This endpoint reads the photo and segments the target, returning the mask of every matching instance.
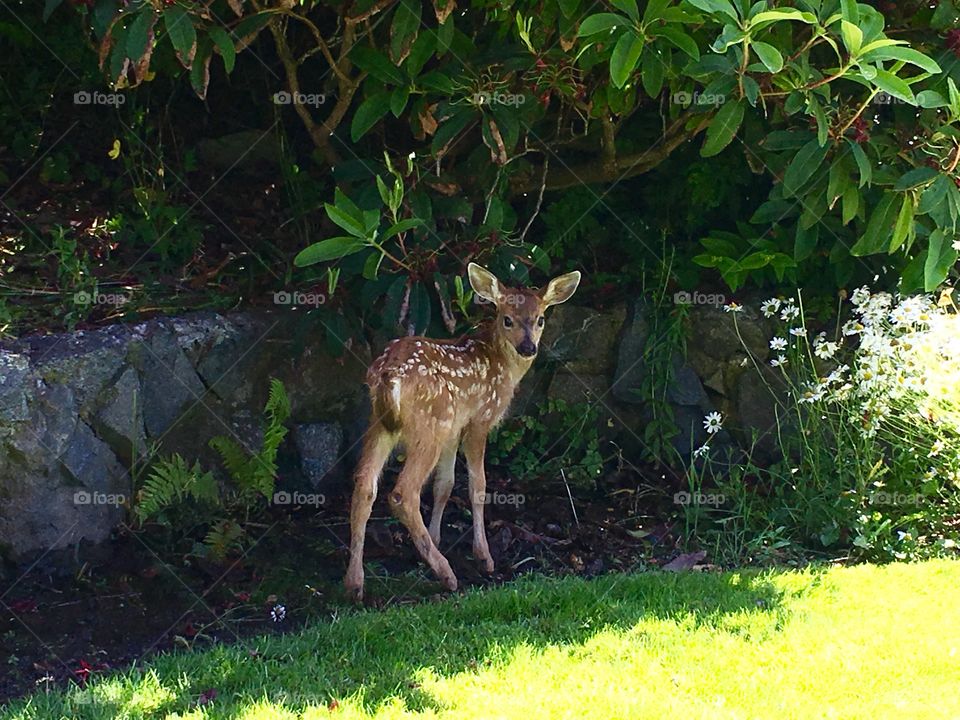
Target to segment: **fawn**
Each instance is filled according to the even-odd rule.
[[[486,573],[495,569],[488,547],[483,521],[485,489],[484,453],[488,434],[504,416],[518,384],[533,363],[545,322],[543,312],[550,306],[565,302],[574,294],[581,277],[579,270],[555,278],[542,290],[505,288],[492,273],[472,262],[468,266],[469,281],[477,296],[496,305],[496,319],[476,334],[451,341],[409,336],[393,340],[369,368],[366,380],[372,399],[372,412],[356,474],[350,515],[351,549],[345,584],[348,594],[358,602],[363,597],[363,551],[365,530],[376,495],[379,476],[394,447],[400,442],[406,449],[406,461],[388,501],[392,511],[409,531],[416,548],[447,589],[457,590],[457,579],[445,557],[438,551],[442,514],[452,492],[457,451],[461,448],[468,466],[469,492],[473,516],[473,555]],[[429,532],[420,511],[421,490],[435,467],[434,500]]]

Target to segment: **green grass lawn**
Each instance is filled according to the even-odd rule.
[[[926,563],[797,571],[617,575],[589,581],[535,578],[431,604],[377,611],[350,612],[297,634],[253,639],[242,645],[157,657],[141,667],[91,681],[88,689],[36,696],[0,710],[0,718],[236,718],[244,720],[335,717],[568,718],[960,718],[960,618],[957,606],[960,562],[932,561]],[[201,693],[216,689],[214,700],[201,704]]]

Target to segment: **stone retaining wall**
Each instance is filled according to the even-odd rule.
[[[229,435],[255,448],[259,443],[259,422],[270,376],[284,381],[292,404],[291,431],[284,454],[293,461],[283,483],[317,489],[344,480],[352,469],[367,410],[362,378],[371,350],[354,342],[341,360],[327,354],[322,336],[303,314],[241,313],[226,315],[203,313],[59,335],[32,337],[0,344],[0,556],[20,564],[48,551],[74,548],[81,542],[101,544],[124,518],[125,508],[101,499],[133,495],[132,475],[153,455],[176,452],[211,467],[217,464],[207,443],[214,435]],[[535,368],[519,389],[513,412],[522,412],[547,396],[596,403],[606,424],[615,428],[625,452],[639,454],[646,409],[634,389],[649,370],[641,358],[650,333],[643,306],[597,310],[566,304],[553,309]],[[674,358],[674,379],[665,390],[681,433],[672,441],[682,455],[706,440],[701,419],[716,408],[729,419],[725,425],[737,441],[747,442],[753,431],[768,432],[774,417],[767,383],[777,381],[764,369],[770,331],[762,318],[744,311],[736,318],[716,307],[691,307],[686,357]]]

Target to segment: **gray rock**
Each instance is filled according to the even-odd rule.
[[[769,341],[771,334],[769,323],[754,308],[746,307],[740,313],[726,313],[721,307],[707,306],[695,306],[690,313],[690,331],[687,347],[687,359],[700,377],[711,377],[719,364],[736,363],[749,353],[761,364],[769,355]]]
[[[295,446],[299,454],[300,469],[314,489],[328,485],[332,480],[339,479],[344,441],[344,432],[339,423],[327,422],[323,423],[305,423],[295,425],[292,433]]]
[[[609,380],[603,375],[582,375],[559,371],[554,376],[551,382],[547,393],[548,397],[563,400],[570,404],[583,403],[597,404],[601,408],[612,403],[613,399],[609,392]]]
[[[76,425],[64,451],[58,458],[69,478],[76,484],[91,491],[106,493],[118,493],[129,495],[130,490],[128,476],[107,444],[100,440],[86,423],[80,421]]]
[[[643,401],[633,390],[640,386],[647,369],[642,359],[650,331],[643,304],[638,302],[632,309],[629,322],[624,329],[618,350],[612,390],[614,397],[621,402],[640,405]]]
[[[768,366],[760,366],[760,371],[752,367],[741,374],[738,379],[734,397],[735,426],[734,431],[741,447],[753,448],[756,460],[762,463],[778,460],[781,456],[778,435],[780,431],[790,433],[793,426],[793,416],[786,411],[788,400],[786,382],[779,371]]]
[[[99,399],[101,408],[92,419],[92,426],[100,437],[128,464],[132,464],[134,458],[142,456],[146,451],[147,442],[143,418],[143,405],[144,401],[139,376],[133,367],[128,366],[115,383],[104,391]]]
[[[79,410],[85,417],[92,412],[102,391],[116,380],[125,367],[127,354],[132,335],[129,329],[119,326],[111,326],[101,329],[54,336],[41,336],[28,338],[21,345],[31,356],[31,363],[42,380],[51,385],[58,384],[70,387],[79,405]]]
[[[172,321],[179,345],[191,361],[204,385],[221,400],[234,407],[242,406],[254,400],[264,373],[257,366],[259,361],[272,355],[273,348],[268,342],[270,330],[281,321],[276,317],[268,321],[248,315],[227,318],[211,313],[199,313],[185,318],[179,318]]]
[[[26,355],[0,350],[0,423],[20,422],[27,419],[28,415],[27,399],[30,365]]]
[[[143,419],[147,434],[154,438],[162,437],[185,411],[193,406],[202,403],[206,390],[191,362],[178,344],[176,336],[168,327],[162,325],[155,328],[151,336],[136,346],[141,373],[143,393]]]
[[[616,343],[622,327],[626,313],[625,307],[620,305],[604,312],[600,312],[581,306],[563,304],[551,310],[540,344],[540,353],[543,358],[561,363],[568,372],[585,375],[601,375],[610,373],[614,369]]]
[[[60,384],[45,385],[41,383],[38,387],[33,406],[28,428],[15,436],[11,445],[21,451],[25,464],[32,467],[40,467],[48,465],[52,459],[61,456],[65,451],[79,421],[79,408],[73,391],[70,387]]]
[[[546,400],[550,384],[555,373],[539,363],[535,363],[534,367],[524,377],[516,389],[513,399],[508,410],[509,416],[516,416],[535,412],[537,407]]]
[[[667,391],[667,398],[671,403],[682,406],[690,406],[705,410],[711,407],[700,379],[691,366],[678,357],[674,361],[674,377]]]
[[[125,471],[111,451],[79,417],[79,404],[72,389],[65,385],[40,383],[29,405],[30,415],[26,421],[13,426],[0,454],[0,537],[10,558],[16,561],[29,557],[39,551],[66,547],[81,540],[97,543],[107,539],[112,529],[123,517],[122,501],[130,497],[129,483]]]

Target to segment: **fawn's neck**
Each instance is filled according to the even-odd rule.
[[[520,381],[532,365],[534,358],[521,356],[509,341],[496,333],[488,330],[477,335],[467,341],[467,352],[471,352],[481,368],[487,368],[486,379],[498,394],[507,398],[511,397]]]

